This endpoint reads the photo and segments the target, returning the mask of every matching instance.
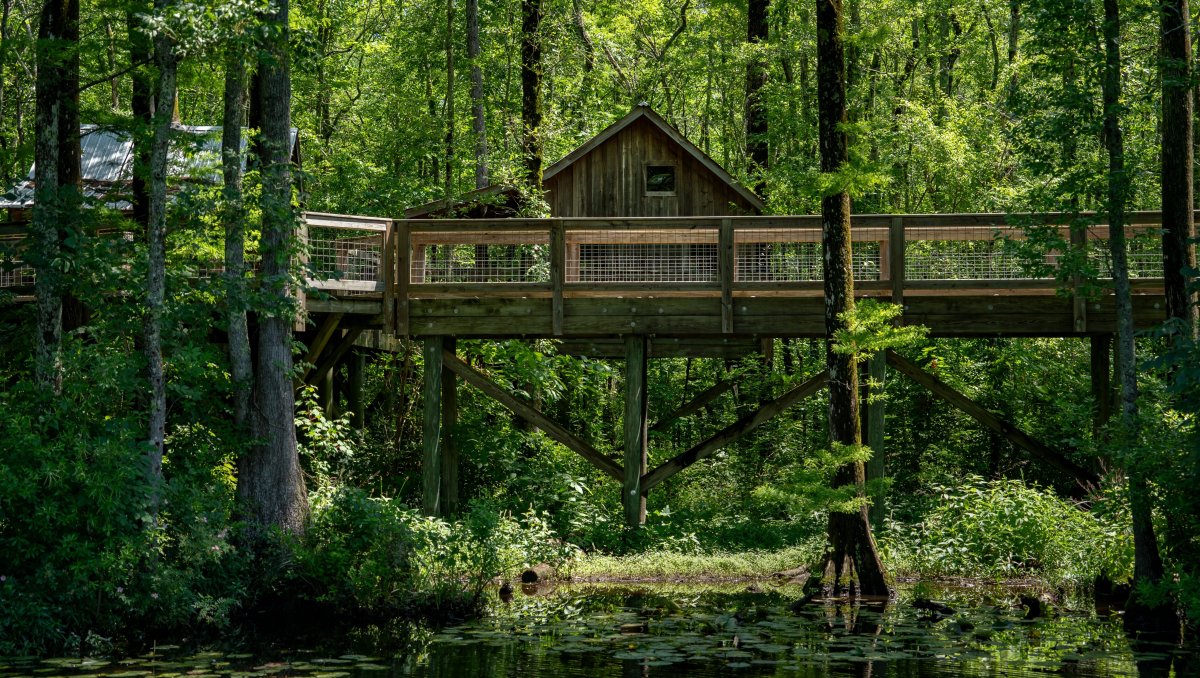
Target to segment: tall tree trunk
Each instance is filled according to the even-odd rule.
[[[152,119],[155,108],[153,91],[154,87],[151,71],[153,56],[153,45],[141,16],[150,12],[150,6],[142,0],[137,0],[127,8],[127,25],[129,36],[132,90],[131,96],[133,151],[132,173],[130,189],[133,217],[134,221],[146,228],[149,221],[149,193],[148,186],[152,125]]]
[[[146,306],[143,319],[143,351],[147,361],[147,376],[150,388],[148,419],[148,480],[151,486],[152,511],[157,514],[162,473],[162,463],[165,444],[166,410],[165,372],[162,343],[162,320],[165,302],[165,248],[167,212],[167,170],[177,66],[174,44],[168,32],[160,29],[154,39],[154,51],[158,77],[150,162],[147,244],[148,260],[146,291]],[[155,0],[155,11],[160,16],[168,16],[173,3],[169,0]]]
[[[289,65],[287,0],[281,0],[264,16],[270,35],[260,52],[255,88],[261,120],[259,161],[262,179],[260,206],[262,214],[260,250],[262,261],[261,288],[264,295],[273,298],[260,312],[254,400],[251,416],[251,430],[256,442],[239,460],[238,494],[249,517],[260,531],[272,527],[295,533],[303,532],[308,512],[305,484],[297,455],[292,377],[292,322],[296,311],[290,283],[292,256],[295,245],[295,216],[291,202],[290,127],[291,86]]]
[[[542,182],[543,146],[541,129],[542,115],[542,75],[540,27],[543,13],[542,0],[521,0],[522,20],[521,76],[522,88],[523,155],[526,181],[532,187],[540,191]]]
[[[1010,17],[1009,21],[1007,61],[1009,70],[1009,78],[1007,95],[1009,111],[1013,109],[1018,90],[1018,76],[1015,66],[1019,54],[1020,14],[1020,0],[1009,0]]]
[[[767,136],[768,128],[766,109],[762,99],[762,91],[766,82],[766,65],[762,50],[768,39],[768,25],[769,0],[748,0],[747,39],[751,52],[746,68],[746,84],[745,119],[747,152],[750,162],[750,174],[753,178],[755,191],[760,197],[766,194],[766,171],[769,165],[769,156]]]
[[[242,116],[245,103],[246,81],[245,53],[237,44],[227,47],[222,130],[222,163],[223,185],[224,271],[227,293],[228,348],[234,392],[234,422],[238,429],[244,432],[249,421],[253,383],[253,371],[246,305],[245,264],[245,211],[243,203],[242,136]]]
[[[483,76],[480,62],[481,56],[479,6],[479,0],[467,0],[466,12],[467,16],[467,50],[471,68],[472,127],[475,138],[475,189],[485,188],[489,184],[487,135],[483,88]]]
[[[1193,213],[1193,129],[1192,50],[1187,0],[1161,0],[1161,19],[1162,149],[1162,210],[1164,282],[1168,318],[1177,319],[1185,325],[1184,337],[1195,337],[1197,316],[1194,296],[1188,293],[1189,276],[1184,270],[1196,270],[1196,249],[1190,241],[1195,235]]]
[[[1122,86],[1120,44],[1121,26],[1118,0],[1104,0],[1104,30],[1105,62],[1103,85],[1104,135],[1109,157],[1108,183],[1109,236],[1118,330],[1118,345],[1121,394],[1121,418],[1128,446],[1135,446],[1138,435],[1138,400],[1137,365],[1135,351],[1133,314],[1124,229],[1125,210],[1129,187],[1124,161],[1123,132],[1120,119],[1122,111]],[[1163,567],[1153,526],[1149,483],[1137,458],[1127,461],[1128,484],[1135,552],[1134,586],[1154,585],[1163,579]],[[1139,602],[1136,593],[1127,607],[1124,623],[1127,630],[1160,633],[1167,632],[1172,621],[1178,626],[1173,610],[1152,607]]]
[[[45,0],[41,12],[36,49],[36,83],[35,204],[31,226],[33,248],[31,260],[36,269],[37,325],[35,375],[38,384],[48,393],[59,394],[62,384],[61,338],[62,334],[64,281],[54,262],[61,257],[66,228],[77,223],[75,216],[80,204],[79,85],[79,0]]]
[[[857,371],[852,356],[834,353],[832,335],[845,325],[841,315],[853,309],[853,274],[851,262],[850,197],[844,190],[822,198],[826,346],[826,360],[829,373],[829,422],[831,438],[836,443],[849,446],[860,445]],[[831,175],[842,171],[848,160],[848,141],[843,126],[847,119],[842,0],[817,0],[817,63],[819,131],[822,172]],[[841,591],[843,578],[856,579],[862,593],[869,595],[888,595],[884,570],[871,532],[867,506],[853,513],[830,512],[825,566],[833,566],[835,592]],[[836,488],[855,484],[861,497],[865,488],[865,470],[862,462],[855,462],[838,469],[833,482]]]
[[[455,9],[454,0],[446,0],[446,75],[445,142],[444,193],[448,206],[453,198],[454,161],[455,101],[454,28],[454,21]]]

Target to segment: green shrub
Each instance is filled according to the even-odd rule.
[[[880,540],[884,557],[893,568],[922,576],[980,576],[1001,578],[1035,576],[1052,583],[1086,585],[1103,572],[1115,581],[1127,580],[1132,574],[1132,539],[1126,528],[1129,522],[1121,503],[1102,498],[1089,512],[1043,489],[1013,479],[988,481],[973,475],[958,487],[933,487],[937,501],[921,522],[913,525],[892,524]]]
[[[442,617],[465,616],[479,611],[484,587],[498,576],[511,576],[519,569],[542,561],[558,565],[571,555],[571,549],[558,543],[544,516],[530,512],[520,522],[483,504],[475,505],[457,523],[426,517],[392,499],[370,497],[365,491],[343,487],[327,489],[313,495],[313,522],[297,550],[296,574],[313,585],[318,599],[344,611],[365,610]]]

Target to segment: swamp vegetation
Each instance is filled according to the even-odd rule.
[[[543,0],[338,1],[0,0],[0,179],[37,194],[28,224],[0,226],[0,280],[37,274],[32,295],[0,289],[0,658],[0,675],[594,674],[862,675],[882,661],[901,675],[985,674],[1005,666],[1088,675],[1196,671],[1193,642],[1200,608],[1200,344],[1196,341],[1194,229],[1184,216],[1191,214],[1193,61],[1189,38],[1196,22],[1185,0],[1065,0],[740,2]],[[530,215],[542,214],[539,170],[645,100],[778,214],[823,213],[846,228],[825,244],[851,262],[848,213],[1067,212],[1075,229],[1120,221],[1125,210],[1164,209],[1164,237],[1082,257],[1047,255],[1074,251],[1058,230],[1029,225],[1024,239],[1004,245],[1030,275],[1053,276],[1067,292],[1119,289],[1125,250],[1163,252],[1173,300],[1163,327],[1136,337],[1127,324],[1112,346],[1084,338],[896,338],[885,307],[855,306],[847,287],[827,289],[829,333],[840,341],[780,339],[745,359],[665,358],[648,361],[647,405],[656,422],[723,380],[738,386],[649,435],[652,461],[663,461],[836,362],[839,387],[808,399],[648,495],[646,526],[631,531],[611,479],[474,389],[459,392],[460,510],[443,519],[421,515],[422,351],[417,342],[354,350],[326,389],[291,388],[306,351],[292,339],[305,256],[295,237],[297,208],[392,217],[428,200],[453,198],[494,180],[517,187]],[[606,453],[621,452],[624,372],[618,363],[560,354],[557,342],[459,340],[457,354]],[[1087,488],[896,374],[875,385],[888,411],[883,449],[858,446],[858,360],[885,345],[1102,480]],[[79,183],[81,123],[132,135],[131,181],[114,188]],[[771,582],[772,573],[847,561],[830,553],[853,553],[853,572],[896,592],[889,604]],[[582,583],[500,597],[499,584],[540,563]],[[172,119],[245,131],[198,144],[171,125]],[[883,460],[884,479],[863,484],[862,463]],[[1129,600],[1148,625],[1122,629]],[[1030,620],[1022,595],[1056,611]],[[665,585],[676,580],[714,582],[709,589]],[[287,152],[294,126],[302,153]],[[36,159],[35,186],[21,184]]]

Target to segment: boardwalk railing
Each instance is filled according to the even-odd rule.
[[[641,296],[720,297],[727,308],[737,296],[819,296],[822,288],[821,219],[817,216],[785,216],[706,218],[423,220],[398,220],[306,212],[303,223],[310,288],[339,299],[381,299],[386,325],[405,331],[408,299],[492,297],[553,298],[555,328],[560,325],[563,297]],[[1066,252],[1052,252],[1033,262],[1018,253],[1029,223],[1061,239],[1079,260],[1085,256],[1101,279],[1109,275],[1106,225],[1096,223],[1072,232],[1062,215],[963,214],[959,215],[861,215],[853,217],[853,264],[857,293],[902,301],[907,296],[991,293],[1053,294],[1060,285],[1052,279],[1055,266]],[[1129,214],[1130,274],[1141,289],[1161,286],[1160,215],[1156,211]],[[9,228],[0,233],[0,288],[31,288],[34,272],[21,262],[19,231]]]

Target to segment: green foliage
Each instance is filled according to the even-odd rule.
[[[901,305],[870,299],[864,299],[855,303],[851,310],[841,313],[839,318],[845,325],[833,334],[833,352],[852,356],[856,362],[863,362],[879,351],[915,346],[928,335],[928,328],[920,325],[894,325],[893,320],[903,315],[903,309]]]
[[[1086,587],[1102,573],[1115,581],[1127,581],[1132,574],[1132,538],[1129,533],[1127,508],[1112,497],[1116,492],[1099,499],[1090,511],[1018,480],[987,481],[974,475],[955,487],[933,487],[933,505],[917,524],[893,524],[881,541],[882,553],[891,566],[903,572],[926,577],[946,576],[1035,577],[1054,583],[1065,583]]]
[[[483,602],[482,589],[497,576],[512,577],[521,569],[543,561],[559,566],[571,557],[571,548],[561,546],[544,517],[532,511],[518,521],[483,504],[473,506],[462,519],[453,523],[423,516],[391,499],[372,497],[360,490],[344,487],[319,492],[312,497],[313,519],[309,530],[296,551],[296,576],[313,588],[317,600],[333,604],[336,609],[451,617],[477,613]]]
[[[862,445],[844,445],[834,441],[831,449],[819,450],[806,457],[782,482],[763,485],[755,490],[755,496],[761,501],[781,506],[794,515],[805,515],[830,511],[836,512],[853,513],[870,503],[869,497],[859,493],[860,488],[854,484],[832,487],[831,483],[836,472],[845,465],[868,462],[872,456],[872,450]]]

